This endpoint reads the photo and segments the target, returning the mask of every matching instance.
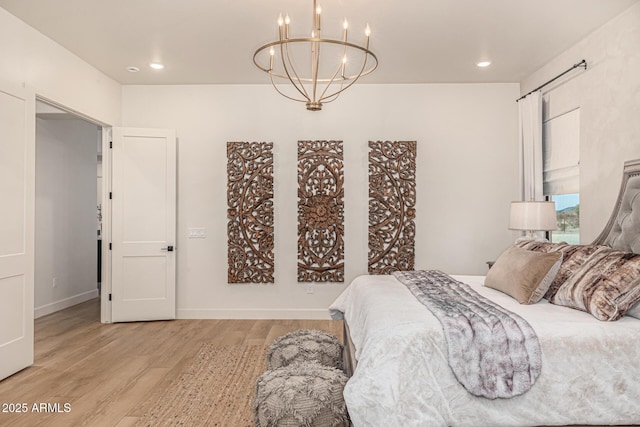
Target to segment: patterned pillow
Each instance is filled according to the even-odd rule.
[[[633,317],[640,319],[640,302],[638,302],[630,308],[625,315]]]
[[[515,243],[515,246],[525,249],[540,252],[551,252],[556,251],[565,246],[568,246],[568,244],[564,242],[560,243],[554,243],[542,241],[530,240],[526,240]]]
[[[563,283],[555,294],[549,301],[554,304],[570,307],[588,312],[598,319],[608,321],[616,320],[623,316],[636,302],[640,301],[640,255],[615,250],[602,246],[597,249],[571,277]]]
[[[582,266],[589,256],[597,250],[600,246],[594,245],[570,245],[566,243],[557,243],[530,241],[516,243],[516,246],[529,250],[541,252],[553,252],[558,251],[562,253],[562,263],[558,272],[543,298],[551,300],[561,286]]]

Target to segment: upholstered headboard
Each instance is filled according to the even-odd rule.
[[[640,159],[625,162],[621,187],[619,195],[610,218],[602,233],[594,242],[594,244],[606,245],[616,249],[628,252],[632,252],[640,254]]]

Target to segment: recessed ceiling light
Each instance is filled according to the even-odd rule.
[[[135,73],[140,71],[138,67],[133,66],[129,66],[128,68],[127,66],[127,71],[132,72],[130,73]]]
[[[481,61],[476,64],[477,66],[482,68],[487,67],[490,65],[491,65],[491,61]]]
[[[154,62],[149,64],[150,67],[156,70],[160,70],[164,68],[164,66],[163,64]]]

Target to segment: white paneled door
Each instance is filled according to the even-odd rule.
[[[5,378],[33,363],[34,335],[34,220],[35,186],[35,97],[33,93],[22,88],[9,88],[0,84],[0,380]]]
[[[112,154],[112,279],[112,321],[117,322],[174,319],[176,312],[175,284],[176,248],[176,138],[173,130],[114,128]]]

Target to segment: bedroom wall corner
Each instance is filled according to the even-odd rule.
[[[0,7],[0,50],[2,57],[0,64],[0,81],[5,81],[20,86],[24,85],[34,90],[37,95],[103,123],[116,126],[120,124],[121,116],[121,85],[55,42]]]
[[[545,121],[580,107],[580,199],[581,243],[590,243],[597,237],[607,222],[616,200],[625,161],[640,158],[640,65],[640,2],[636,4],[589,35],[521,82],[521,94],[526,93],[582,59],[586,59],[589,68],[546,88],[544,115]]]

